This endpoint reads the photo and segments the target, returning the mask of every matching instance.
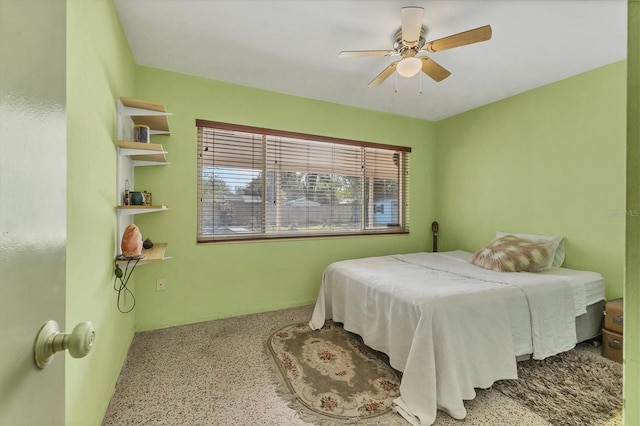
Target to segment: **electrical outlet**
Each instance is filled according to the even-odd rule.
[[[166,288],[166,279],[162,278],[158,278],[156,281],[156,291],[164,291]]]

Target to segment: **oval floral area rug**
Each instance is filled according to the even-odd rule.
[[[391,403],[399,396],[400,374],[388,365],[386,356],[365,346],[357,335],[351,334],[335,323],[328,321],[321,330],[311,330],[307,323],[289,325],[273,333],[267,341],[268,348],[291,394],[293,400],[297,399],[303,406],[325,419],[339,420],[350,423],[356,420],[373,419],[393,412]]]

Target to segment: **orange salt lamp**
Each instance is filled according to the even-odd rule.
[[[133,257],[141,255],[143,244],[142,236],[138,228],[135,224],[130,224],[125,230],[122,238],[121,247],[122,255],[126,257]]]

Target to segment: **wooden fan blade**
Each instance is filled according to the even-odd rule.
[[[491,39],[492,31],[490,24],[485,26],[456,34],[426,43],[422,50],[425,50],[431,52],[436,52],[487,40]]]
[[[400,61],[395,61],[384,69],[381,73],[372,80],[368,85],[370,87],[374,87],[378,86],[384,82],[396,69],[397,65]]]
[[[402,39],[408,43],[416,43],[419,41],[422,25],[424,9],[420,7],[403,7],[401,10],[401,17]]]
[[[381,57],[390,56],[398,53],[392,50],[365,50],[361,51],[343,51],[339,53],[339,58],[348,58],[369,57]]]
[[[439,82],[448,77],[451,73],[440,65],[431,59],[427,57],[422,57],[418,58],[422,61],[422,71],[435,81]]]

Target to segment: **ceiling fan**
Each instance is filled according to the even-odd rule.
[[[396,70],[402,77],[413,77],[421,71],[437,82],[441,81],[449,76],[450,72],[427,56],[416,56],[424,52],[433,53],[491,39],[492,33],[490,24],[485,26],[448,36],[434,41],[425,42],[426,27],[422,25],[424,9],[420,7],[402,7],[401,12],[401,26],[393,36],[393,50],[342,51],[339,55],[340,58],[401,56],[402,58],[390,64],[367,85],[371,87],[379,86]]]

